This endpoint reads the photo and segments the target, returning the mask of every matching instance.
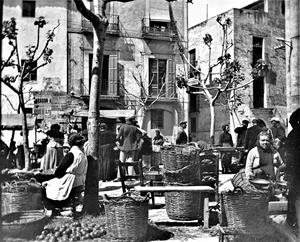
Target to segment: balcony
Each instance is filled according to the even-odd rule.
[[[143,20],[142,18],[142,33],[143,37],[148,38],[160,39],[164,39],[168,40],[173,37],[174,34],[172,30],[172,25],[170,21],[165,21],[153,20],[148,18],[144,18]]]
[[[117,15],[109,15],[108,18],[109,24],[107,28],[107,32],[105,33],[119,35],[120,33],[120,29],[119,16]],[[87,33],[91,33],[93,32],[93,28],[91,22],[84,18],[82,18],[81,28],[82,32]]]

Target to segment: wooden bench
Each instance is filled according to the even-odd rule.
[[[215,191],[212,187],[208,186],[136,186],[133,188],[137,191],[142,192],[183,192],[187,191],[192,192],[204,192],[204,194],[208,192],[215,192]],[[209,199],[208,197],[204,197],[203,212],[203,218],[204,228],[208,228],[209,226]]]

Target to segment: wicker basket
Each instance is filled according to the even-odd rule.
[[[184,167],[175,171],[171,171],[167,170],[164,171],[164,178],[166,182],[177,183],[190,183],[193,185],[200,185],[201,183],[201,173],[200,164],[193,164]]]
[[[14,181],[10,183],[5,183],[2,187],[2,205],[1,203],[2,214],[6,214],[10,213],[23,211],[28,210],[38,210],[43,208],[42,203],[42,188],[41,184],[34,179],[30,179],[29,181]]]
[[[193,164],[199,161],[199,156],[200,150],[194,147],[195,146],[181,145],[174,145],[170,146],[165,146],[161,147],[162,159],[165,169],[171,171],[175,171],[184,167],[188,165]]]
[[[124,193],[121,197],[110,198],[105,195],[104,200],[105,211],[106,217],[106,223],[108,236],[114,241],[127,241],[134,242],[145,241],[147,235],[148,221],[148,203],[149,197],[142,197],[138,195],[128,193]]]
[[[236,227],[246,229],[254,229],[266,223],[268,216],[268,207],[269,193],[268,191],[246,192],[239,188],[237,188],[233,191],[229,192],[225,192],[221,194],[221,205],[222,209],[224,209],[228,226],[231,227]]]
[[[3,216],[2,218],[1,233],[3,237],[7,237],[22,238],[31,239],[35,237],[37,235],[41,233],[44,227],[49,221],[49,217],[45,216],[45,214],[41,211],[33,210],[29,210],[31,211],[26,211],[11,213],[8,214]]]
[[[198,220],[202,217],[204,198],[202,193],[200,192],[187,192],[183,191],[185,192],[165,192],[165,199],[166,211],[169,218],[175,220],[185,221],[194,220]],[[182,185],[191,185],[189,184],[170,183],[167,185],[177,185],[175,186]]]

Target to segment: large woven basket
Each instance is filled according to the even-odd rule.
[[[2,187],[2,205],[1,203],[2,214],[6,214],[16,212],[28,210],[38,210],[43,208],[42,203],[42,188],[41,184],[34,179],[30,179],[29,181],[13,181],[9,183],[5,183]]]
[[[25,211],[12,213],[7,214],[2,217],[1,233],[3,237],[8,237],[21,238],[32,239],[37,235],[41,233],[44,227],[49,221],[49,217],[45,216],[45,214],[41,211],[34,210]]]
[[[165,192],[165,200],[166,210],[167,214],[170,219],[184,221],[194,220],[198,220],[203,216],[202,211],[203,213],[203,194],[200,192],[181,191],[179,192]],[[189,184],[169,183],[168,185],[191,185]]]
[[[169,146],[165,146],[161,147],[161,151],[162,161],[166,170],[175,171],[184,167],[188,165],[193,164],[199,161],[199,156],[200,150],[194,147],[195,146],[183,145],[173,145]]]
[[[145,241],[147,235],[148,221],[148,203],[149,197],[143,197],[135,194],[125,193],[122,196],[118,197],[111,198],[105,195],[104,199],[104,203],[106,218],[106,223],[108,236],[114,241],[125,241],[136,242]]]
[[[234,191],[226,192],[221,193],[221,206],[223,210],[223,214],[226,215],[227,225],[230,227],[236,227],[246,229],[253,229],[257,228],[266,223],[268,216],[268,209],[269,193],[268,191],[246,192],[240,188],[236,188]]]

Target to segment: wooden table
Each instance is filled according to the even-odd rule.
[[[135,190],[141,192],[183,192],[187,191],[192,192],[205,192],[204,194],[208,192],[215,192],[215,191],[212,187],[208,186],[134,186]],[[204,228],[208,228],[209,226],[209,198],[206,196],[204,197],[203,212]]]

